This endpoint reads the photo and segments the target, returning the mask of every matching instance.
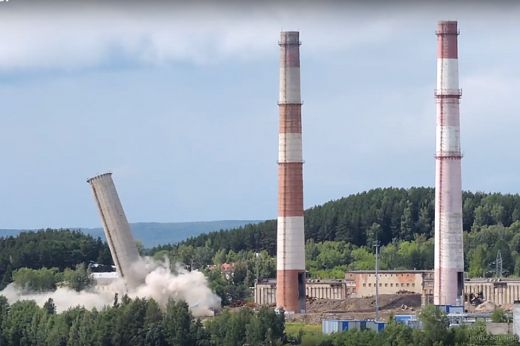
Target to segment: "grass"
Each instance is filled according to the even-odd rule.
[[[295,323],[286,323],[285,328],[287,336],[288,335],[290,335],[297,336],[300,330],[304,331],[303,332],[303,335],[312,336],[321,336],[322,334],[321,328],[321,324],[315,324]]]

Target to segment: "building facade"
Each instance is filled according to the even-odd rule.
[[[379,272],[379,294],[421,294],[423,304],[431,303],[433,295],[433,271],[429,270],[384,270]],[[376,292],[376,275],[374,270],[362,270],[358,271],[350,271],[345,274],[345,279],[352,282],[353,289],[352,296],[357,298],[374,296]]]
[[[307,279],[305,286],[307,299],[322,299],[345,300],[352,292],[353,288],[352,283],[345,280],[331,280],[311,279]],[[253,288],[254,303],[258,305],[275,305],[276,301],[276,279],[265,279],[259,281]]]
[[[465,301],[469,302],[472,296],[477,296],[483,300],[491,302],[497,305],[512,305],[516,300],[520,300],[520,279],[516,279],[502,278],[498,279],[494,278],[476,278],[472,279],[466,280],[464,286],[464,291]]]
[[[330,280],[306,279],[306,299],[329,299],[342,300],[349,297],[358,298],[375,296],[376,280],[375,271],[371,270],[364,271],[350,271],[345,274],[345,280]],[[386,270],[379,272],[379,294],[420,294],[422,305],[433,304],[434,270]],[[504,278],[498,279],[490,278],[465,279],[464,288],[464,297],[466,303],[476,296],[483,301],[491,302],[497,305],[513,305],[514,301],[520,301],[520,279]],[[252,288],[255,303],[259,305],[276,305],[276,279],[265,279],[260,281]]]

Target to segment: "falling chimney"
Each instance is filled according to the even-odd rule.
[[[114,262],[118,272],[129,288],[134,288],[143,282],[144,276],[139,273],[138,264],[140,258],[136,244],[131,233],[130,227],[124,212],[110,173],[105,173],[86,180],[91,185],[100,214],[105,234],[111,253]]]

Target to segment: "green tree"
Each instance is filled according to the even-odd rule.
[[[400,226],[399,239],[404,240],[411,240],[413,236],[414,230],[414,221],[412,213],[412,203],[409,201],[407,201],[400,220]]]
[[[423,325],[423,341],[424,345],[446,345],[450,344],[450,333],[448,329],[449,323],[448,316],[435,306],[433,305],[426,305],[422,310],[419,317]]]
[[[94,345],[96,342],[96,335],[95,322],[98,316],[98,313],[95,309],[91,312],[87,311],[82,317],[79,327],[78,334],[78,346],[85,346]]]
[[[62,312],[62,314],[50,315],[50,316],[47,322],[45,344],[48,345],[66,346],[69,336],[69,325],[66,320],[65,316]]]
[[[349,330],[343,333],[336,333],[332,335],[332,345],[358,346],[373,345],[378,345],[384,343],[381,335],[371,330]]]
[[[348,267],[352,270],[370,270],[375,268],[375,258],[374,254],[364,247],[363,247],[352,250],[352,254],[353,262]]]
[[[485,323],[482,321],[477,321],[476,323],[469,327],[467,329],[466,339],[463,344],[473,345],[480,346],[486,346],[496,344],[493,336],[487,333]]]
[[[374,242],[381,239],[382,229],[381,225],[377,223],[372,223],[372,224],[367,231],[367,240],[366,245],[369,247],[373,246]]]
[[[491,315],[492,322],[497,323],[505,323],[509,322],[509,319],[504,309],[500,308],[496,308]]]
[[[486,268],[488,260],[487,259],[487,252],[488,252],[486,244],[478,244],[477,247],[469,251],[469,275],[472,277],[484,277]]]
[[[192,317],[186,302],[182,301],[176,302],[172,299],[170,299],[167,304],[163,322],[163,328],[166,342],[170,345],[175,346],[188,346],[195,345],[195,340],[191,334],[192,326],[191,328],[192,321]]]
[[[48,314],[55,314],[56,312],[56,307],[53,299],[51,298],[50,298],[44,303],[43,308]]]
[[[7,326],[8,320],[9,304],[7,298],[1,295],[0,296],[0,345],[5,345],[6,343],[6,336],[5,331]]]
[[[34,301],[18,301],[10,306],[8,317],[3,329],[7,343],[10,345],[30,345],[33,338],[31,332],[32,320],[34,315],[38,313],[39,308]]]
[[[250,322],[252,317],[252,312],[248,309],[242,309],[237,313],[232,314],[229,320],[227,327],[226,333],[224,339],[224,344],[232,346],[238,346],[242,345],[246,343],[246,334],[247,326]]]
[[[93,285],[93,280],[90,275],[89,271],[87,270],[85,265],[82,263],[76,266],[75,270],[70,269],[66,268],[63,274],[63,279],[66,286],[76,291],[80,291],[84,289]]]
[[[38,291],[36,292],[55,290],[56,288],[56,284],[59,279],[58,268],[47,268],[35,269],[25,268],[21,268],[13,272],[13,278],[15,286],[25,292]]]
[[[410,327],[404,325],[396,322],[391,318],[390,321],[382,333],[382,338],[385,342],[386,345],[397,346],[405,346],[414,344],[413,331]]]
[[[98,263],[105,264],[112,264],[107,244],[99,239],[95,239],[78,231],[48,229],[35,232],[21,232],[15,237],[0,237],[0,290],[12,281],[13,277],[12,273],[18,269],[23,268],[35,269],[46,268],[57,268],[58,271],[62,271],[68,267],[72,267],[79,263],[87,263],[98,260]]]

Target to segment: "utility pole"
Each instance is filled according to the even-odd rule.
[[[503,269],[503,263],[502,259],[501,252],[502,251],[498,250],[496,260],[496,276],[497,278],[501,278],[502,277]]]
[[[256,283],[258,283],[259,279],[259,255],[260,255],[257,251],[255,254],[256,258],[255,265],[256,269],[255,267],[256,274],[255,272],[256,276]]]
[[[376,316],[375,320],[379,322],[379,270],[379,249],[380,243],[377,239],[373,245],[375,248],[375,269],[376,289]]]

